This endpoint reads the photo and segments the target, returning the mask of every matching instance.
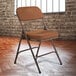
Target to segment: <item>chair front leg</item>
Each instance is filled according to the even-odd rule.
[[[18,56],[21,43],[22,39],[22,35],[21,37],[18,45],[18,47],[15,59],[14,64],[16,64]]]
[[[52,39],[51,42],[55,51],[55,52],[60,63],[61,66],[62,64],[62,62],[57,51],[53,41]]]
[[[31,45],[28,39],[27,42],[31,51],[33,58],[38,69],[39,73],[41,73],[37,60],[35,57],[35,56],[31,47]]]

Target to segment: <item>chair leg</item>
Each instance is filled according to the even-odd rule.
[[[22,36],[21,36],[18,47],[16,55],[14,62],[14,64],[16,64],[18,56],[21,43],[22,39]]]
[[[62,64],[62,62],[57,51],[55,46],[53,42],[53,40],[51,40],[51,42],[55,51],[55,52],[60,63],[61,66]]]
[[[35,57],[35,56],[32,49],[29,41],[27,39],[27,42],[31,51],[33,58],[38,69],[38,72],[41,73],[37,60]]]
[[[37,58],[39,51],[41,43],[41,42],[40,40],[38,47],[36,55],[36,59]]]

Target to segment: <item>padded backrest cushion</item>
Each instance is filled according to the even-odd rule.
[[[17,8],[16,13],[17,11],[17,15],[21,21],[33,20],[34,19],[40,19],[44,16],[43,15],[40,9],[37,7],[31,6],[33,7],[21,7]]]

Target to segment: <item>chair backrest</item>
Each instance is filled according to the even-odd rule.
[[[21,7],[17,8],[16,12],[18,17],[20,20],[20,21],[24,21],[36,19],[40,19],[43,18],[43,15],[41,11],[38,7],[32,6],[30,7]]]

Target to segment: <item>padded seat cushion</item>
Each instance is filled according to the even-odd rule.
[[[48,39],[57,38],[58,36],[58,32],[46,30],[37,30],[33,31],[31,33],[31,31],[26,33],[28,37],[28,38],[37,40],[41,40]]]

